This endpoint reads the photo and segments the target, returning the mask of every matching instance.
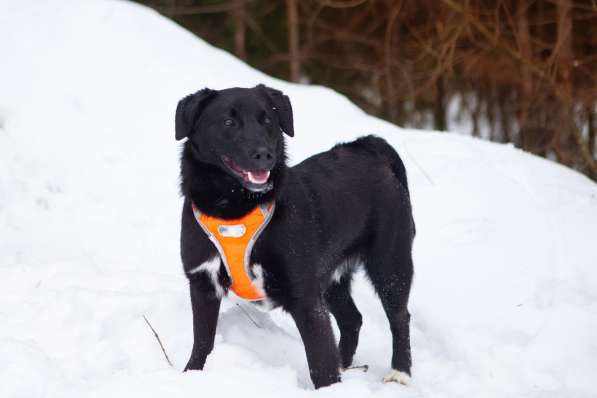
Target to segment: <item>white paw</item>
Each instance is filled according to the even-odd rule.
[[[385,383],[392,382],[397,382],[403,385],[409,385],[411,381],[411,378],[407,373],[400,371],[392,369],[383,379],[384,384]]]

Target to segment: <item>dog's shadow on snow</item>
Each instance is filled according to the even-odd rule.
[[[297,371],[299,385],[310,386],[310,381],[303,344],[298,333],[293,335],[275,322],[270,312],[264,312],[255,308],[250,304],[243,304],[233,303],[229,308],[221,313],[218,323],[217,332],[222,338],[222,342],[239,346],[249,351],[259,360],[268,366],[279,367],[289,367]]]

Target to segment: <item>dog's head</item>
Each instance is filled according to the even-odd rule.
[[[285,160],[283,133],[294,136],[292,108],[288,97],[280,91],[261,85],[251,88],[233,88],[221,90],[204,89],[182,99],[177,106],[175,122],[176,140],[188,138],[186,145],[190,146],[194,157],[198,160],[218,167],[241,183],[243,187],[253,192],[266,192],[272,189],[273,183],[271,176],[273,169],[284,164]]]

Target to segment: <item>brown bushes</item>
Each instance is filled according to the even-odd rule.
[[[470,133],[495,141],[510,142],[528,151],[555,159],[597,179],[596,138],[597,78],[597,2],[593,0],[500,0],[494,1],[472,0],[222,0],[206,1],[179,0],[144,0],[149,4],[211,42],[232,51],[253,65],[273,75],[292,80],[326,85],[344,93],[368,111],[402,125],[446,130],[454,127],[459,117],[470,120]]]

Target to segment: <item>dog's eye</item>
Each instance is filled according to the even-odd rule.
[[[265,116],[263,119],[263,123],[266,125],[272,124],[271,123],[271,119],[269,117]]]
[[[227,127],[231,127],[235,125],[236,124],[234,120],[229,118],[227,119],[225,119],[224,124]]]

